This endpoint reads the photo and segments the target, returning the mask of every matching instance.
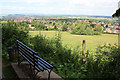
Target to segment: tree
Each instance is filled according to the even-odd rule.
[[[49,24],[52,24],[52,22],[49,22]]]
[[[108,25],[104,26],[107,28],[108,28]]]
[[[90,27],[91,25],[94,29],[96,25],[97,24],[90,24]]]
[[[101,32],[102,30],[102,29],[100,25],[96,26],[97,27],[93,30],[96,31]]]
[[[55,24],[54,29],[57,29],[56,25]]]
[[[117,12],[113,14],[112,17],[119,17],[120,15],[120,7],[119,9],[115,11]]]
[[[53,27],[55,24],[56,23],[53,23]]]
[[[78,25],[72,28],[72,33],[71,31],[72,34],[83,35],[95,35],[93,34],[97,35],[101,33],[98,33],[100,32],[94,31],[90,28],[90,26],[85,23],[81,22],[82,23],[76,24]]]
[[[66,25],[68,24],[64,24],[62,28],[62,31],[67,31],[68,26]]]
[[[45,27],[45,26],[42,22],[39,27],[41,30],[46,28]]]

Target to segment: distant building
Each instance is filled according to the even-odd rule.
[[[111,28],[105,28],[107,29],[103,32],[107,32],[112,33]]]
[[[31,24],[27,24],[29,25],[29,28],[34,29],[35,29],[35,27],[31,27]]]
[[[108,28],[107,27],[105,31],[102,32],[114,33],[120,33],[120,30],[117,30],[115,29],[120,27],[118,26],[113,26],[115,27]]]
[[[67,29],[70,33],[71,29],[69,26]]]

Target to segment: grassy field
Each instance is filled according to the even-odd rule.
[[[78,46],[82,47],[82,41],[85,40],[86,40],[86,49],[91,51],[95,51],[95,49],[97,46],[111,43],[113,45],[114,44],[118,44],[118,35],[114,34],[108,34],[96,35],[90,36],[92,35],[75,35],[71,34],[68,32],[61,32],[61,36],[63,43],[63,45],[67,45],[72,48],[76,48]],[[55,37],[55,33],[56,35],[57,31],[40,31],[42,32],[36,31],[31,31],[30,30],[29,35],[33,36],[32,37],[39,34],[40,33],[47,36],[48,37],[53,38],[51,37]]]

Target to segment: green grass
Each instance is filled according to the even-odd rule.
[[[61,32],[61,36],[63,43],[63,45],[67,45],[72,48],[77,48],[75,47],[80,46],[81,49],[82,45],[82,41],[85,40],[86,40],[86,50],[95,51],[95,48],[97,48],[97,46],[106,44],[110,44],[109,43],[113,45],[114,44],[118,44],[118,35],[114,34],[108,34],[94,35],[93,36],[89,35],[77,35],[71,34],[68,32]],[[58,32],[56,31],[40,31],[42,32],[38,31],[31,31],[30,30],[29,35],[33,36],[32,37],[41,33],[41,34],[46,35],[46,36],[51,38],[54,37],[56,36],[54,35]]]

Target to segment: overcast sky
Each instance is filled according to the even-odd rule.
[[[120,0],[0,0],[0,14],[46,14],[63,15],[98,15],[111,16],[118,8],[118,1]]]

